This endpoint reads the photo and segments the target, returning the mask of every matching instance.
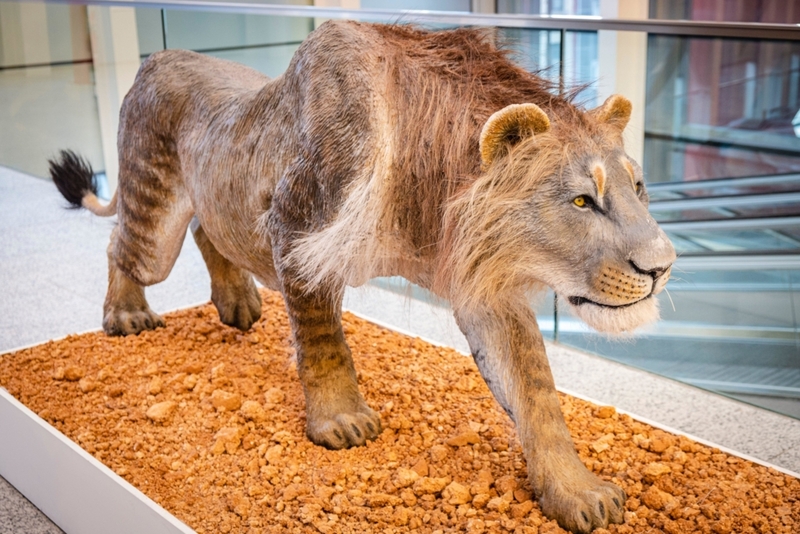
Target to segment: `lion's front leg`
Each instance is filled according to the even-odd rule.
[[[624,492],[616,485],[603,481],[587,470],[578,457],[561,412],[543,341],[532,312],[521,304],[503,311],[491,310],[456,314],[459,325],[469,342],[474,359],[493,394],[515,421],[527,463],[529,479],[545,515],[558,521],[561,526],[577,533],[589,533],[596,528],[604,528],[610,523],[620,523],[623,518]]]
[[[296,289],[295,285],[284,286],[284,295],[291,322],[297,353],[297,366],[306,401],[307,435],[315,443],[333,449],[340,449],[363,444],[369,439],[374,439],[381,431],[380,416],[367,405],[359,390],[351,352],[345,341],[341,323],[341,298],[329,297],[319,293],[306,295]]]
[[[276,265],[292,329],[297,356],[297,367],[306,400],[307,436],[315,443],[331,449],[341,449],[364,444],[368,440],[376,438],[382,430],[380,416],[367,405],[359,390],[356,373],[350,350],[345,340],[341,322],[341,312],[342,292],[329,288],[308,292],[303,281],[289,268],[280,261],[282,247],[276,247]]]

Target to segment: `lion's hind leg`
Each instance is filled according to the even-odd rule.
[[[142,147],[160,146],[152,139],[143,139],[140,144],[130,142],[121,144],[119,182],[116,194],[118,223],[112,233],[108,250],[109,268],[109,284],[104,306],[103,328],[110,335],[128,335],[165,325],[163,319],[151,310],[144,296],[144,287],[163,281],[171,271],[179,254],[194,212],[190,197],[185,189],[175,153],[153,150],[142,150]],[[121,125],[120,138],[124,137]]]
[[[126,275],[117,265],[112,254],[114,243],[117,238],[117,228],[115,228],[112,235],[108,253],[109,265],[109,285],[104,304],[103,330],[109,335],[128,335],[165,326],[163,318],[151,310],[145,298],[144,288]]]
[[[204,231],[198,220],[194,218],[191,223],[191,227],[194,239],[199,248],[207,266],[211,280],[211,299],[218,311],[221,322],[244,331],[248,330],[261,316],[261,299],[252,277],[249,273],[237,267],[219,253]]]

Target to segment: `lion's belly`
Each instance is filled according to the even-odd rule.
[[[265,223],[271,203],[274,179],[270,176],[248,174],[249,162],[242,159],[231,158],[223,136],[217,136],[215,150],[207,152],[188,151],[183,161],[184,175],[196,215],[206,234],[220,254],[237,266],[254,274],[261,283],[272,288],[276,288],[276,278],[270,242]]]

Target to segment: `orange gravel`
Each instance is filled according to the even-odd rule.
[[[525,462],[511,422],[494,401],[470,358],[378,327],[345,313],[345,330],[356,361],[362,391],[371,406],[380,410],[386,430],[367,446],[344,451],[327,451],[305,439],[303,397],[295,371],[287,317],[279,294],[264,291],[264,316],[248,334],[221,325],[212,305],[167,314],[167,328],[124,338],[110,338],[99,332],[70,337],[0,357],[0,385],[82,447],[200,533],[319,532],[508,532],[540,534],[565,532],[552,521],[544,520],[526,482]],[[800,529],[800,481],[791,477],[651,427],[607,407],[601,407],[562,394],[562,407],[582,460],[595,473],[622,486],[629,496],[624,523],[594,533],[799,533]]]

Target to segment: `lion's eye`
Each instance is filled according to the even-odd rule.
[[[643,182],[637,182],[635,185],[635,191],[637,194],[641,193],[643,184],[641,183]]]
[[[587,207],[592,203],[591,199],[585,195],[581,195],[573,199],[573,204],[578,207],[582,208]]]

